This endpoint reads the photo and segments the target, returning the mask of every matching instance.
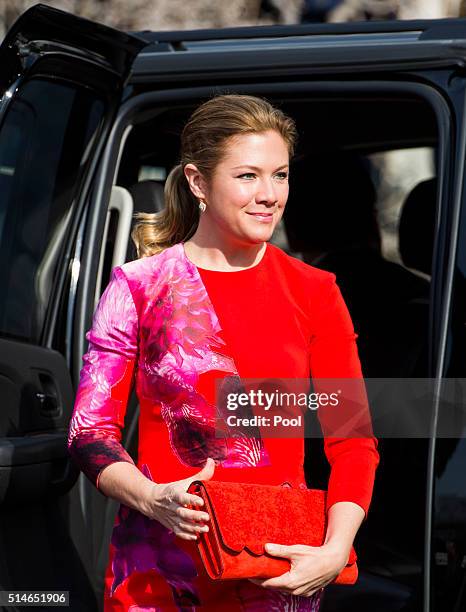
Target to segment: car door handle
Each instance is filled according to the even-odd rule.
[[[39,404],[38,409],[40,416],[47,418],[47,419],[59,417],[62,411],[59,391],[54,378],[48,371],[37,371],[36,386],[36,390],[35,395]]]
[[[39,410],[41,415],[49,418],[54,417],[59,415],[60,411],[57,398],[55,394],[41,392],[37,392],[36,396],[39,401]]]

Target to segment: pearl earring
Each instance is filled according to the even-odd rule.
[[[199,208],[201,212],[205,212],[206,208],[206,203],[204,201],[200,200],[199,203]]]

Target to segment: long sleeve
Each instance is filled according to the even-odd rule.
[[[356,338],[351,318],[333,273],[328,273],[324,281],[325,286],[316,300],[314,323],[311,337],[310,356],[311,377],[319,383],[319,379],[330,379],[329,385],[344,387],[349,382],[350,394],[358,395],[358,412],[355,422],[362,425],[364,434],[357,437],[346,436],[342,437],[329,436],[327,432],[336,432],[341,426],[344,431],[346,425],[353,419],[351,402],[343,401],[341,406],[329,408],[325,414],[329,417],[319,415],[324,435],[324,449],[331,468],[328,487],[327,510],[336,502],[351,501],[362,507],[367,516],[372,494],[376,469],[379,462],[378,441],[372,434],[371,418],[357,349]],[[348,431],[353,431],[359,427],[350,427]],[[324,387],[324,381],[320,381]]]
[[[105,467],[117,461],[134,462],[121,444],[122,431],[128,399],[132,388],[138,349],[138,315],[126,277],[120,266],[113,269],[110,281],[100,299],[94,314],[92,326],[85,336],[89,342],[87,351],[83,358],[83,363],[68,435],[68,450],[74,461],[97,488],[100,474]]]

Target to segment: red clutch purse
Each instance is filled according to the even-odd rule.
[[[204,501],[203,509],[210,515],[209,532],[199,534],[198,549],[207,573],[214,580],[253,578],[269,578],[283,574],[291,568],[288,559],[271,556],[263,548],[267,542],[288,545],[298,544],[314,546],[322,546],[326,530],[326,516],[325,512],[326,490],[293,488],[285,483],[280,486],[255,484],[195,480],[190,485],[187,492],[200,496]],[[358,578],[357,555],[352,547],[347,565],[332,582],[340,584],[354,584]],[[189,506],[199,511],[200,506]]]

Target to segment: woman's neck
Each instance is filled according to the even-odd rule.
[[[187,241],[183,243],[186,256],[194,264],[202,268],[222,271],[230,271],[250,268],[258,264],[261,260],[265,252],[267,244],[264,242],[247,246],[243,246],[208,243],[203,243],[194,236]]]

